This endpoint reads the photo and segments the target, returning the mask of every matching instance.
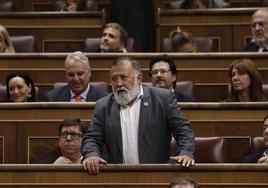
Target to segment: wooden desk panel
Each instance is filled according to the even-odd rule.
[[[264,53],[193,53],[189,54],[185,53],[166,53],[174,59],[176,66],[178,70],[188,68],[203,68],[205,69],[220,68],[227,69],[231,62],[237,59],[244,58],[249,58],[255,63],[258,68],[267,68],[267,62],[268,54]],[[30,54],[13,54],[15,55],[0,54],[0,69],[21,69],[25,68],[42,69],[63,69],[64,67],[65,58],[67,57],[68,53],[34,53]],[[89,58],[90,64],[92,68],[97,69],[109,69],[111,65],[113,60],[122,56],[122,53],[85,53]],[[128,53],[124,55],[134,58],[139,61],[143,69],[148,69],[149,67],[150,60],[156,56],[163,53]]]
[[[58,165],[48,165],[44,166],[40,165],[4,165],[0,167],[0,186],[27,186],[41,187],[45,186],[56,187],[62,187],[66,186],[71,187],[77,186],[82,187],[132,187],[144,187],[148,188],[157,187],[167,187],[168,183],[175,178],[184,176],[193,178],[200,183],[201,187],[209,188],[213,187],[218,188],[243,187],[244,188],[262,188],[268,186],[267,175],[267,171],[268,169],[266,165],[253,165],[231,164],[199,164],[189,169],[184,169],[177,165],[168,165],[163,164],[159,165],[108,165],[100,168],[100,173],[96,176],[89,175],[82,169],[82,165],[72,165],[68,166]]]
[[[105,23],[105,11],[100,12],[74,12],[70,13],[54,12],[18,12],[0,13],[0,20],[1,24],[5,26],[8,30],[11,36],[20,35],[33,35],[36,40],[39,53],[40,52],[66,52],[79,50],[83,49],[84,40],[89,37],[99,37],[101,33],[102,28]]]
[[[22,103],[18,104],[12,103],[0,104],[0,137],[4,138],[4,163],[20,163],[37,162],[39,150],[38,147],[42,141],[47,144],[46,151],[52,151],[58,135],[58,127],[61,121],[65,118],[79,118],[88,125],[92,118],[94,103],[63,103]],[[211,103],[181,103],[182,110],[186,117],[191,121],[196,137],[222,136],[232,140],[233,145],[238,144],[240,154],[233,152],[236,148],[230,148],[231,153],[236,153],[235,156],[231,156],[230,161],[238,161],[246,152],[250,142],[250,138],[261,136],[262,128],[262,121],[267,112],[268,107],[268,103]]]
[[[245,41],[243,39],[251,36],[250,26],[249,28],[251,17],[256,8],[229,8],[227,9],[201,9],[181,10],[171,10],[159,9],[157,15],[157,32],[156,36],[157,44],[157,51],[162,51],[162,42],[164,38],[169,36],[170,31],[174,30],[178,26],[187,31],[191,33],[196,37],[208,37],[219,38],[219,47],[220,51],[225,52],[229,52],[236,51],[243,46]]]
[[[51,9],[51,5],[53,0],[18,0],[13,0],[14,4],[15,2],[16,10],[21,11],[50,11]],[[96,0],[97,4],[98,2],[98,6],[101,10],[101,8],[109,8],[110,4],[110,0]]]

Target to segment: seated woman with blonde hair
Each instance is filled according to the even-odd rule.
[[[230,102],[249,102],[264,101],[265,99],[263,92],[261,77],[255,65],[251,60],[247,59],[239,59],[232,62],[229,68],[229,74],[231,89],[228,99],[225,101]]]
[[[196,44],[191,35],[191,34],[185,31],[183,31],[179,26],[176,30],[172,31],[171,31],[170,35],[171,49],[173,52],[188,52],[192,53],[193,52],[197,52],[198,50]]]
[[[10,40],[10,37],[8,32],[4,26],[0,25],[0,53],[15,53],[15,51],[13,45]]]

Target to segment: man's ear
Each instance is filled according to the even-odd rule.
[[[142,73],[138,73],[137,78],[137,79],[140,84],[142,81],[143,76]]]

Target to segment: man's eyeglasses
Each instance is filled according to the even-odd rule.
[[[63,132],[60,134],[60,138],[63,139],[67,139],[68,137],[69,134],[70,136],[70,138],[73,139],[77,139],[82,137],[83,135],[81,133],[71,132]]]
[[[151,71],[151,75],[158,75],[159,72],[161,75],[167,74],[170,70],[161,69],[159,70],[153,70]]]

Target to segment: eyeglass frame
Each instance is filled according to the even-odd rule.
[[[60,135],[60,139],[64,140],[68,138],[69,134],[70,136],[70,138],[74,140],[78,140],[76,139],[83,137],[83,134],[82,133],[72,132],[62,132]]]
[[[152,76],[153,75],[158,75],[159,71],[161,75],[167,74],[167,73],[172,71],[169,69],[165,70],[167,69],[161,69],[157,70],[153,70],[150,72]]]

